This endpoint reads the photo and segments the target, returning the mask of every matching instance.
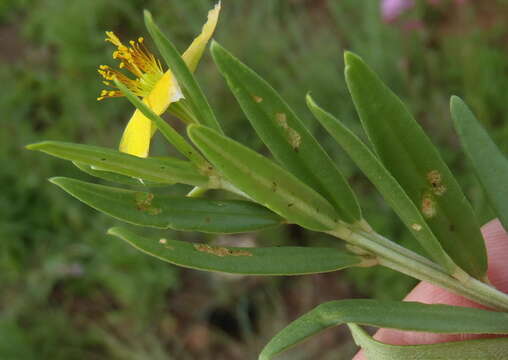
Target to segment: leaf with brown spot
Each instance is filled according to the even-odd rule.
[[[255,248],[221,247],[204,244],[199,244],[167,239],[162,243],[156,238],[144,237],[124,228],[115,227],[109,230],[109,234],[116,236],[143,252],[150,255],[179,266],[208,271],[215,271],[235,274],[256,275],[297,275],[330,272],[361,264],[363,258],[335,248],[313,247],[300,247],[288,246]]]
[[[476,278],[483,279],[487,268],[487,259],[484,241],[480,231],[480,226],[471,206],[453,175],[436,148],[403,103],[357,55],[347,52],[345,56],[346,67],[345,72],[347,84],[363,126],[380,160],[405,191],[415,205],[420,206],[428,224],[447,253],[458,266]],[[429,182],[429,175],[440,182],[435,190]],[[423,193],[432,193],[433,206],[429,207],[429,197]],[[450,225],[455,226],[455,232],[450,231]]]
[[[211,48],[213,58],[245,114],[259,136],[267,146],[278,162],[301,181],[312,188],[329,201],[338,213],[341,219],[349,223],[354,223],[362,219],[361,211],[355,195],[344,177],[329,156],[291,108],[269,84],[251,69],[214,41]],[[252,94],[262,98],[262,102],[256,101]]]
[[[190,125],[187,131],[192,141],[223,176],[236,187],[257,202],[269,208],[291,222],[315,231],[329,231],[337,226],[338,215],[335,209],[321,195],[287,171],[270,160],[230,138],[222,135],[210,128],[198,125]],[[274,192],[273,186],[274,182],[278,185]],[[295,205],[288,208],[287,203],[292,203]]]
[[[315,116],[334,138],[338,143],[357,165],[365,174],[382,195],[388,204],[390,205],[420,244],[425,249],[432,259],[452,273],[456,270],[457,266],[449,257],[423,217],[420,208],[420,204],[416,204],[411,200],[402,187],[375,155],[369,147],[365,144],[350,130],[338,119],[318,106],[308,94],[307,99],[307,104]]]
[[[137,225],[160,228],[164,229],[169,228],[185,231],[197,231],[213,233],[234,233],[259,230],[278,225],[282,223],[282,219],[277,215],[262,206],[251,202],[235,200],[231,201],[217,201],[205,199],[174,196],[129,190],[90,183],[68,178],[52,178],[51,181],[73,196],[97,210],[123,221]]]

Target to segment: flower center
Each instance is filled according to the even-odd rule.
[[[112,68],[106,65],[100,65],[98,71],[101,76],[105,79],[103,83],[113,89],[102,90],[97,100],[102,100],[106,98],[110,98],[124,96],[120,90],[110,82],[115,78],[126,86],[131,91],[135,94],[141,97],[146,97],[151,91],[164,74],[160,62],[144,45],[144,40],[141,36],[135,41],[129,41],[130,46],[125,46],[115,34],[111,31],[107,31],[105,41],[110,42],[118,48],[113,53],[113,59],[120,61],[119,68],[127,70],[136,77],[132,78],[120,71]]]

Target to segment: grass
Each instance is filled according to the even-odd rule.
[[[101,87],[96,68],[100,63],[112,64],[111,47],[103,41],[105,30],[114,30],[127,39],[146,34],[142,24],[141,8],[147,8],[182,50],[199,30],[212,2],[203,0],[100,1],[7,0],[0,5],[0,32],[5,50],[0,52],[0,80],[4,89],[0,98],[1,125],[0,138],[0,186],[2,193],[0,204],[0,357],[22,359],[221,359],[252,358],[265,342],[288,321],[322,301],[355,295],[400,298],[414,282],[390,271],[376,269],[288,279],[238,278],[180,270],[148,257],[105,235],[105,230],[116,222],[84,207],[44,180],[52,176],[87,177],[67,163],[23,150],[23,145],[44,139],[62,140],[116,147],[126,119],[132,110],[127,100],[94,101]],[[399,22],[422,20],[423,29],[405,32],[398,24],[385,24],[379,18],[377,1],[310,1],[225,1],[216,39],[272,83],[291,104],[338,162],[360,195],[365,214],[377,230],[408,244],[413,240],[368,183],[317,124],[305,107],[304,96],[309,89],[320,103],[358,131],[359,125],[344,83],[342,53],[345,48],[359,53],[400,94],[435,140],[472,199],[482,222],[491,215],[459,148],[448,113],[448,99],[451,94],[463,96],[496,139],[507,152],[508,124],[504,97],[508,90],[506,41],[506,2],[496,1],[488,6],[470,3],[460,8],[424,6],[409,13]],[[208,55],[196,73],[228,135],[264,152]],[[303,230],[293,227],[220,241],[301,244],[329,242],[330,238],[312,238]],[[324,350],[339,349],[346,354],[354,350],[351,344],[344,345],[345,337],[323,337],[292,353],[293,359],[313,357],[327,359]],[[156,153],[167,153],[167,147],[159,136],[154,143]],[[172,234],[191,241],[195,234]]]

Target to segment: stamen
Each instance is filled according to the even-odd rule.
[[[102,81],[105,85],[113,88],[116,90],[104,90],[100,95],[98,100],[113,97],[123,96],[121,92],[109,82],[115,78],[129,88],[130,91],[141,97],[147,96],[151,91],[157,82],[163,75],[162,67],[159,61],[145,46],[143,37],[138,37],[137,41],[133,40],[129,41],[129,47],[125,46],[115,34],[111,31],[106,31],[106,37],[105,41],[110,42],[118,48],[112,53],[112,58],[119,61],[118,69],[126,69],[135,76],[134,80],[117,70],[113,69],[106,65],[100,65],[98,71],[103,78],[110,81]]]

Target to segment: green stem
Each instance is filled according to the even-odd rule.
[[[190,197],[196,198],[202,196],[210,189],[205,187],[200,187],[196,186],[185,196]]]
[[[431,283],[483,305],[503,311],[508,311],[508,295],[483,282],[472,277],[465,273],[461,273],[459,278],[451,276],[443,267],[420,255],[408,249],[403,247],[373,231],[365,231],[361,228],[370,228],[363,225],[348,225],[341,222],[338,227],[328,233],[343,240],[356,247],[366,251],[376,257],[379,264],[410,276],[417,279]],[[249,197],[227,181],[222,181],[220,188],[248,198]]]
[[[366,232],[341,225],[336,229],[328,233],[344,240],[373,254],[377,257],[379,264],[410,276],[420,280],[432,283],[483,305],[504,311],[508,311],[508,295],[500,291],[489,285],[469,276],[464,277],[459,280],[451,276],[439,265],[393,242],[376,233]]]
[[[226,191],[228,191],[245,198],[252,201],[252,198],[236,187],[234,185],[223,179],[222,179],[220,188]]]

